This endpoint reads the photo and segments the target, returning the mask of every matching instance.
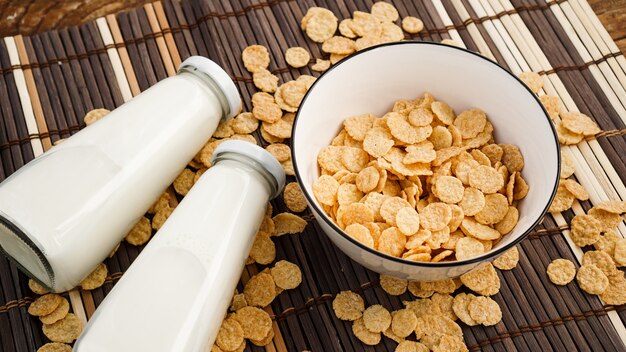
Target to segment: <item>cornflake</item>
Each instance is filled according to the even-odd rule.
[[[359,318],[353,322],[352,329],[354,335],[362,342],[367,345],[376,345],[380,343],[381,338],[381,334],[378,332],[373,332],[367,329],[362,318]]]
[[[497,268],[501,270],[510,270],[516,267],[518,263],[519,259],[519,252],[517,247],[513,247],[502,254],[493,261],[493,265]]]
[[[255,262],[260,264],[265,265],[269,264],[274,261],[276,253],[275,246],[268,233],[263,232],[259,231],[256,236],[255,241],[254,241],[249,255]]]
[[[583,214],[579,214],[573,218],[570,225],[571,229],[570,233],[573,241],[577,246],[582,247],[593,244],[599,240],[601,231],[602,223],[591,215]]]
[[[253,82],[255,86],[263,92],[273,93],[277,90],[279,78],[266,69],[260,69],[253,73]]]
[[[602,131],[595,122],[588,116],[584,114],[577,112],[566,112],[560,114],[561,119],[561,123],[563,127],[573,133],[577,134],[581,134],[585,136],[592,136]]]
[[[242,58],[244,65],[248,71],[253,73],[261,69],[266,69],[268,66],[270,61],[268,49],[261,45],[251,45],[244,49],[242,53]]]
[[[28,309],[28,313],[35,316],[43,316],[47,315],[51,313],[62,303],[63,299],[62,297],[56,294],[46,294],[36,299],[33,303],[31,303]]]
[[[534,72],[521,72],[518,77],[525,83],[532,92],[536,94],[540,91],[543,86],[543,81],[542,77],[538,74]]]
[[[471,316],[469,312],[469,304],[477,297],[473,294],[459,293],[453,298],[452,308],[456,316],[464,323],[469,326],[474,326],[478,324]]]
[[[151,226],[150,221],[147,217],[142,217],[138,223],[134,225],[134,226],[125,238],[127,242],[133,245],[138,246],[145,244],[149,239],[152,233],[152,229]]]
[[[287,49],[285,53],[285,59],[288,64],[294,68],[298,68],[306,66],[310,60],[310,55],[307,50],[301,47],[292,47]]]
[[[361,296],[351,291],[343,291],[338,293],[332,303],[333,309],[338,319],[350,321],[355,321],[361,318],[364,310],[365,311],[364,302]]]
[[[490,263],[484,265],[465,274],[461,275],[460,279],[463,284],[473,291],[486,296],[494,295],[499,291],[500,285],[500,280],[492,264]]]
[[[305,210],[307,206],[306,199],[300,187],[297,182],[291,182],[286,185],[283,192],[283,199],[288,209],[294,212],[301,212]]]
[[[408,283],[407,280],[396,278],[388,275],[382,274],[380,276],[380,284],[384,291],[391,295],[398,296],[406,292]]]
[[[251,306],[262,307],[269,306],[276,296],[275,283],[271,274],[262,272],[251,277],[244,287],[243,293],[244,293],[247,303]]]
[[[272,321],[269,315],[261,309],[256,307],[247,306],[240,309],[235,312],[233,317],[242,327],[244,338],[254,340],[262,340],[269,334],[272,327]]]
[[[392,313],[391,329],[395,335],[403,338],[409,336],[415,329],[417,325],[417,318],[413,310],[409,309],[402,309],[396,311]]]
[[[215,343],[222,349],[228,351],[233,351],[237,349],[244,341],[244,337],[243,330],[241,326],[236,319],[232,318],[227,318],[223,320],[217,335]]]
[[[54,342],[50,342],[52,343],[47,343],[39,348],[36,352],[71,352],[73,348],[69,345],[62,343]]]
[[[607,289],[609,285],[609,281],[607,277],[600,268],[593,264],[588,264],[580,267],[576,275],[576,279],[579,286],[582,290],[590,294],[601,294]]]
[[[388,310],[381,305],[376,304],[369,307],[363,312],[363,322],[365,326],[369,331],[373,332],[378,333],[382,332],[386,330],[390,327],[392,320],[391,315]]]
[[[272,236],[280,236],[286,234],[294,234],[301,233],[305,228],[307,224],[306,220],[294,214],[288,213],[280,213],[272,218],[275,226],[275,230]]]
[[[282,289],[293,289],[299,286],[302,280],[302,274],[300,269],[297,265],[284,260],[281,260],[275,264],[273,268],[270,269],[270,272],[273,278],[276,285],[277,286]]]
[[[36,281],[32,279],[29,279],[28,284],[29,287],[33,293],[41,295],[45,295],[45,294],[49,293],[49,291]]]
[[[338,23],[337,17],[330,11],[326,9],[313,12],[303,28],[310,39],[318,43],[322,43],[333,36],[337,29]]]
[[[492,298],[480,296],[475,298],[469,303],[468,308],[469,313],[471,318],[478,323],[487,326],[491,326],[496,324],[501,321],[502,317],[502,313],[500,308],[498,304]]]
[[[52,341],[55,342],[71,343],[76,340],[82,331],[83,327],[82,323],[76,315],[72,313],[68,313],[64,318],[52,324],[47,324],[43,325],[43,332],[46,337]]]
[[[411,16],[408,16],[402,19],[402,26],[403,30],[407,32],[407,33],[414,34],[421,32],[424,28],[424,26],[423,21],[415,17]]]
[[[106,278],[108,273],[108,269],[104,263],[100,263],[86,278],[81,281],[79,285],[80,285],[82,289],[87,290],[92,290],[102,286]]]

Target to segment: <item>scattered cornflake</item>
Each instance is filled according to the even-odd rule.
[[[501,270],[511,270],[517,266],[519,259],[519,252],[517,247],[513,247],[502,254],[493,261],[493,265],[497,268]]]
[[[543,79],[538,73],[532,72],[523,72],[518,75],[518,76],[531,91],[536,94],[542,89],[543,85],[544,84]]]
[[[56,294],[46,294],[36,299],[33,303],[31,303],[28,309],[28,313],[34,316],[43,316],[47,315],[51,313],[62,303],[63,299],[62,297]]]
[[[151,224],[149,219],[143,216],[134,226],[124,239],[128,242],[133,245],[138,246],[145,244],[149,239],[152,234],[152,229]]]
[[[324,72],[330,68],[331,64],[330,60],[326,60],[317,58],[315,64],[312,65],[311,68],[314,71],[320,72]]]
[[[585,135],[572,132],[563,126],[563,122],[557,122],[556,125],[556,129],[559,142],[564,145],[574,145],[580,143],[583,139]]]
[[[559,183],[556,193],[549,208],[549,213],[558,213],[563,212],[571,208],[572,204],[576,197],[566,188],[564,184]]]
[[[310,56],[309,52],[305,49],[301,47],[292,47],[287,49],[285,53],[285,59],[288,64],[294,68],[298,68],[306,66],[310,60]]]
[[[95,109],[90,111],[85,115],[83,120],[86,125],[88,126],[101,119],[105,116],[110,112],[109,110],[102,108],[98,108],[100,109]]]
[[[565,259],[554,259],[548,266],[546,272],[551,282],[557,285],[566,285],[574,279],[576,275],[576,268],[573,262],[569,260]]]
[[[276,295],[275,283],[271,274],[265,272],[261,272],[251,277],[244,287],[244,294],[247,302],[250,306],[265,307],[269,305],[275,299]]]
[[[384,291],[391,295],[398,296],[406,292],[408,283],[407,280],[396,278],[392,276],[381,274],[380,277],[380,284]]]
[[[571,230],[570,232],[572,240],[577,246],[582,247],[594,244],[600,237],[602,227],[602,223],[595,218],[594,216],[585,214],[577,214],[572,220],[570,226]]]
[[[553,120],[554,120],[559,116],[560,108],[560,100],[558,96],[554,96],[544,95],[539,97],[539,99],[542,104],[548,113],[549,117]]]
[[[409,336],[415,329],[417,325],[417,317],[412,309],[405,308],[393,312],[391,326],[392,330],[395,335],[403,338]]]
[[[363,298],[359,295],[351,291],[343,291],[338,293],[332,303],[333,309],[338,319],[349,321],[355,321],[361,318],[365,309]]]
[[[608,288],[609,284],[609,280],[600,268],[593,264],[586,265],[582,265],[579,269],[576,275],[576,279],[579,286],[582,290],[590,294],[601,294]]]
[[[43,325],[43,333],[48,339],[54,342],[71,343],[78,338],[83,329],[83,325],[79,318],[74,313],[68,313],[64,318],[52,324],[47,324]]]
[[[491,326],[497,324],[502,318],[502,313],[500,308],[498,304],[492,299],[488,297],[478,296],[471,301],[468,306],[469,313],[471,318],[479,324],[486,326]]]
[[[104,263],[100,263],[86,278],[82,280],[79,284],[83,290],[92,290],[102,286],[108,274],[108,269]]]
[[[605,252],[601,251],[588,251],[583,254],[582,265],[588,265],[592,264],[597,267],[608,277],[617,271],[616,263],[610,255]]]
[[[388,310],[381,305],[373,305],[367,308],[363,313],[362,319],[365,326],[369,331],[376,333],[380,333],[386,330],[390,327],[392,320],[391,315]]]
[[[302,280],[302,274],[300,268],[296,264],[289,262],[285,260],[281,260],[276,263],[273,268],[269,269],[271,274],[277,287],[287,290],[288,289],[293,289],[299,286]]]
[[[170,208],[165,208],[158,210],[155,214],[152,219],[151,225],[154,230],[159,230],[172,213],[174,209]]]
[[[457,317],[468,326],[474,326],[478,324],[471,316],[469,310],[469,304],[477,297],[473,294],[459,293],[453,298],[452,308]]]
[[[291,182],[286,185],[283,192],[283,199],[288,209],[294,212],[301,212],[305,210],[307,206],[306,199],[300,187],[297,182]]]
[[[599,296],[605,304],[617,306],[626,304],[626,279],[624,276],[624,272],[620,271],[617,271],[608,277],[609,281],[609,284],[605,291]]]
[[[261,69],[267,69],[270,61],[268,49],[261,45],[251,45],[244,49],[242,53],[242,58],[244,65],[248,71],[253,73]]]
[[[225,351],[233,351],[237,349],[244,341],[244,335],[243,330],[241,326],[237,320],[232,317],[230,317],[223,320],[217,335],[215,342],[215,344]]]
[[[415,34],[421,32],[424,28],[424,26],[423,21],[415,17],[411,16],[406,16],[402,21],[402,29],[408,33],[413,34]]]
[[[380,332],[373,332],[367,329],[364,323],[363,318],[359,318],[354,321],[352,327],[353,334],[361,341],[365,344],[373,346],[379,344],[381,339],[381,335]]]
[[[39,348],[36,352],[71,352],[73,348],[69,345],[62,343],[54,342],[50,342],[52,343],[47,343]]]
[[[623,238],[616,241],[614,249],[613,259],[614,259],[617,266],[626,266],[626,239],[623,239]]]
[[[491,262],[486,264],[483,264],[477,268],[465,274],[461,275],[460,279],[463,284],[473,291],[482,295],[487,296],[495,295],[500,290],[500,280]]]
[[[53,311],[50,314],[38,317],[43,324],[52,324],[64,318],[69,312],[70,305],[67,299],[63,298],[60,305]]]
[[[29,279],[28,284],[29,287],[33,293],[40,295],[44,295],[48,293],[49,293],[49,291],[36,281],[32,279]]]
[[[273,74],[268,70],[262,68],[253,73],[253,82],[255,86],[263,92],[274,93],[278,87],[279,78]]]
[[[399,343],[395,350],[395,352],[429,352],[430,350],[427,346],[419,342],[408,340],[404,340]]]
[[[254,340],[262,340],[269,334],[272,327],[272,321],[269,315],[263,310],[256,307],[248,306],[240,309],[235,312],[233,317],[242,326],[244,338]]]
[[[231,302],[231,306],[229,308],[232,312],[236,312],[240,309],[248,306],[247,302],[243,293],[236,293],[233,297]]]
[[[321,8],[310,8],[300,24],[302,24],[302,28],[310,39],[318,43],[322,43],[333,36],[337,29],[338,23],[337,17],[329,10]]]
[[[592,136],[602,131],[597,124],[588,116],[582,113],[578,112],[565,112],[560,114],[561,119],[561,123],[563,127],[572,133],[576,134],[580,134],[584,136]]]
[[[286,234],[294,234],[301,233],[305,228],[307,224],[307,221],[296,215],[291,213],[280,213],[273,217],[272,219],[275,225],[275,229],[271,236],[280,236]]]
[[[256,236],[250,251],[249,256],[257,263],[263,265],[269,264],[275,260],[276,251],[274,242],[271,239],[269,234],[265,232],[259,231]]]
[[[561,163],[560,178],[564,179],[569,177],[573,175],[575,171],[575,165],[573,161],[568,155],[561,152]]]

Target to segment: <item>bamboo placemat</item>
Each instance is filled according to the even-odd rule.
[[[306,38],[299,28],[300,20],[311,5],[330,8],[340,19],[349,17],[354,10],[369,11],[373,1],[288,0],[198,1],[163,0],[129,12],[108,16],[84,25],[26,37],[7,37],[0,41],[0,181],[52,146],[53,142],[81,130],[85,113],[94,108],[113,109],[158,81],[174,74],[177,66],[190,55],[206,55],[226,69],[237,83],[248,111],[255,87],[239,56],[247,45],[259,43],[271,50],[270,70],[286,82],[302,74],[319,75],[307,68],[289,69],[282,53],[290,46],[305,46],[315,58],[324,57],[320,47]],[[494,60],[517,75],[521,71],[539,71],[545,79],[544,93],[559,96],[567,109],[592,115],[603,130],[624,130],[626,121],[626,61],[585,0],[460,0],[394,1],[402,17],[410,15],[423,19],[426,30],[411,38],[428,41],[454,39]],[[494,298],[503,309],[503,321],[492,327],[462,327],[469,351],[601,351],[624,351],[626,347],[626,307],[605,306],[598,298],[584,293],[574,284],[559,288],[548,281],[544,271],[550,260],[561,257],[580,262],[582,252],[569,240],[567,226],[572,217],[607,199],[626,199],[626,140],[620,135],[588,140],[562,150],[576,162],[576,179],[590,192],[590,201],[575,203],[573,210],[549,216],[520,247],[520,263],[513,271],[500,271],[501,291]],[[411,299],[408,294],[398,297],[389,296],[378,286],[378,275],[349,260],[330,242],[309,214],[310,223],[302,234],[275,238],[278,259],[286,259],[302,267],[304,281],[297,289],[284,292],[270,305],[276,336],[267,351],[328,351],[375,350],[360,343],[351,333],[351,324],[338,320],[332,312],[331,300],[338,291],[350,289],[362,293],[368,305],[379,303],[391,309],[401,308],[401,299]],[[0,351],[34,351],[46,342],[39,321],[25,312],[33,296],[27,286],[27,278],[3,257],[0,261]],[[142,249],[122,243],[116,255],[106,261],[110,274],[104,286],[92,291],[71,290],[68,294],[74,312],[85,322]],[[396,344],[385,338],[376,350],[394,350]],[[251,264],[243,273],[243,281],[261,269]],[[280,200],[273,203],[277,212],[288,211]],[[620,236],[626,235],[624,222],[619,227]],[[249,344],[247,350],[262,350]]]

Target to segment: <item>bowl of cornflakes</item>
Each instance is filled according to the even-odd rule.
[[[318,78],[303,100],[295,118],[292,140],[292,158],[297,179],[319,225],[334,243],[352,259],[372,270],[397,277],[423,281],[432,281],[458,277],[486,261],[491,261],[524,239],[541,220],[552,200],[558,185],[560,164],[558,139],[551,120],[535,94],[517,77],[483,56],[457,47],[433,43],[407,41],[371,47],[345,58]]]

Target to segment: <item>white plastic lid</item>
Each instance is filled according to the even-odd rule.
[[[276,158],[264,149],[256,145],[249,142],[237,140],[230,140],[219,144],[215,150],[211,161],[213,163],[220,154],[227,153],[236,153],[247,157],[257,162],[276,180],[277,186],[275,193],[271,195],[271,200],[281,193],[286,181],[285,173],[283,168]]]
[[[213,61],[205,57],[199,56],[191,56],[182,62],[178,70],[186,66],[191,66],[195,68],[199,71],[209,76],[219,87],[222,91],[225,97],[229,106],[229,110],[227,118],[232,118],[238,114],[241,109],[242,104],[239,93],[235,84],[227,73],[217,64]]]

